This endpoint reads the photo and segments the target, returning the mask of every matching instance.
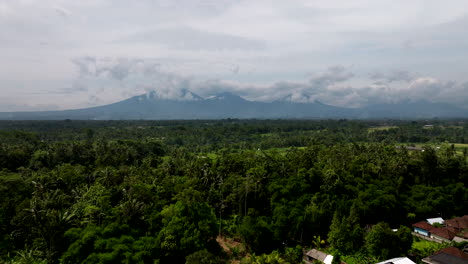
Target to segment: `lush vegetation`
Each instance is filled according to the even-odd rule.
[[[432,127],[428,129],[422,121],[315,121],[291,120],[153,121],[66,121],[4,121],[0,122],[0,256],[4,262],[35,263],[220,263],[242,258],[243,263],[296,263],[300,261],[303,247],[319,247],[359,263],[405,255],[411,251],[413,241],[409,228],[412,222],[440,215],[447,217],[467,214],[468,192],[468,165],[467,158],[468,122],[431,120]],[[241,246],[221,246],[215,239],[227,238]],[[403,145],[423,146],[425,151],[408,151]]]

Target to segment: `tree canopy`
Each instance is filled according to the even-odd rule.
[[[338,255],[361,254],[377,259],[406,255],[412,241],[409,225],[422,219],[442,215],[446,217],[465,215],[468,198],[468,161],[464,143],[468,141],[468,122],[461,120],[432,120],[433,129],[423,128],[427,121],[268,120],[228,120],[165,121],[0,121],[0,257],[2,261],[64,263],[220,263],[232,256],[249,253],[250,261],[294,262],[300,258],[302,248],[313,245],[330,246]],[[217,241],[218,237],[227,237],[245,246],[243,254],[232,248],[222,249]]]

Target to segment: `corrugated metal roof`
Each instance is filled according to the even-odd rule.
[[[328,255],[325,253],[315,249],[313,249],[309,251],[305,254],[307,255],[322,262],[324,262],[324,261]]]
[[[434,254],[435,255],[440,253],[444,253],[457,257],[462,258],[468,260],[468,254],[465,253],[461,250],[455,247],[451,246],[452,247],[449,247],[442,249]]]
[[[320,251],[315,249],[312,249],[306,253],[306,255],[311,257],[322,262],[326,264],[331,264],[333,260],[333,256]]]
[[[468,260],[450,255],[451,254],[443,253],[443,252],[423,259],[423,262],[429,263],[448,264],[468,264]]]
[[[398,257],[400,258],[396,258],[392,259],[377,263],[378,264],[416,264],[416,263],[405,257]]]
[[[435,223],[443,224],[444,223],[444,219],[440,218],[442,217],[438,217],[436,218],[431,218],[427,219],[427,222],[432,225]]]
[[[333,256],[331,255],[327,255],[323,262],[326,264],[331,264],[333,260]]]

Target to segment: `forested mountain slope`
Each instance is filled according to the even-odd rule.
[[[179,98],[161,98],[153,93],[137,96],[112,104],[82,109],[57,111],[19,112],[0,112],[0,120],[62,120],[66,119],[83,120],[170,120],[179,119],[183,120],[232,118],[285,119],[291,118],[298,119],[341,119],[345,118],[358,119],[386,118],[407,119],[442,118],[468,118],[468,110],[459,108],[449,104],[432,103],[423,101],[417,102],[408,102],[392,104],[380,104],[365,106],[359,108],[341,107],[324,104],[318,101],[310,102],[296,102],[286,99],[269,102],[250,101],[231,93],[224,93],[204,98],[187,91]]]

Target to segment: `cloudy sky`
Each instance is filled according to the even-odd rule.
[[[154,90],[169,97],[177,95],[179,90],[186,88],[202,96],[231,91],[251,100],[272,101],[286,96],[295,101],[319,100],[328,104],[356,107],[368,104],[426,100],[433,102],[447,102],[463,107],[468,106],[468,0],[290,0],[286,1],[238,0],[0,0],[0,111],[19,111],[78,108],[106,104]]]

